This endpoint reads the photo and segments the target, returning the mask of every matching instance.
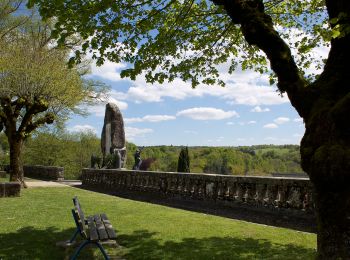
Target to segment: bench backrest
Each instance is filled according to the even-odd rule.
[[[73,203],[76,210],[77,211],[78,211],[79,216],[80,214],[81,219],[85,221],[85,216],[83,212],[82,208],[78,199],[76,195],[73,199]]]
[[[87,229],[86,225],[85,216],[82,210],[81,206],[77,197],[75,196],[73,199],[73,201],[75,209],[72,209],[72,213],[78,229],[79,229],[81,235],[85,238],[89,237],[88,236],[87,233]]]

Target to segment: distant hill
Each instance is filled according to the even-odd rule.
[[[210,173],[236,175],[271,175],[271,173],[303,173],[300,164],[300,154],[298,145],[258,145],[254,146],[224,147],[209,147],[201,146],[189,147],[190,163],[191,172],[196,173]],[[176,171],[178,158],[182,146],[149,146],[142,149],[142,158],[155,158],[156,162],[152,164],[150,170],[161,171]],[[135,145],[130,143],[128,146],[128,158],[127,167],[131,169],[133,162],[133,154],[136,149]]]

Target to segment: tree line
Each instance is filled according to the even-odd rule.
[[[300,165],[300,154],[298,145],[257,145],[259,146],[226,147],[187,147],[190,160],[189,171],[193,173],[205,173],[235,175],[269,175],[274,172],[285,173],[302,173]],[[22,160],[24,164],[31,165],[62,166],[65,170],[65,178],[70,179],[78,179],[81,173],[81,169],[90,167],[91,159],[91,155],[101,156],[100,139],[94,132],[83,132],[75,133],[63,130],[57,131],[43,131],[37,132],[25,141]],[[180,171],[178,166],[179,158],[184,147],[178,146],[151,146],[147,147],[143,147],[141,155],[142,159],[152,158],[156,160],[151,165],[149,170],[156,171],[168,171],[175,172]],[[0,138],[1,147],[0,158],[0,164],[9,164],[9,147],[6,136],[1,133]],[[126,168],[131,170],[134,163],[134,153],[138,147],[134,144],[129,142],[127,145],[127,153]],[[187,169],[187,164],[186,167],[180,169]]]

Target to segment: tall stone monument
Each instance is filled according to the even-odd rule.
[[[112,155],[119,159],[116,168],[124,168],[126,161],[126,141],[125,136],[124,123],[122,115],[119,109],[116,104],[111,103],[107,103],[105,111],[104,123],[101,136],[101,146],[103,157],[103,164],[106,165],[106,158],[108,155]]]

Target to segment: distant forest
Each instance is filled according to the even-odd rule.
[[[299,145],[257,145],[255,146],[223,147],[188,147],[190,159],[190,171],[193,173],[205,173],[235,175],[269,175],[272,173],[303,173],[300,164]],[[80,173],[82,168],[90,167],[90,160],[92,153],[101,157],[100,140],[94,133],[85,132],[79,133],[73,133],[65,131],[59,131],[54,133],[50,132],[38,132],[26,141],[24,149],[23,162],[28,165],[36,165],[61,166],[65,168],[65,178],[70,179],[79,178]],[[139,147],[132,143],[127,143],[127,169],[132,169],[134,162],[133,155],[138,147],[142,149],[141,159],[152,158],[156,160],[148,170],[157,171],[169,171],[176,172],[179,154],[182,146],[161,146]],[[9,160],[9,148],[6,138],[3,133],[0,136],[0,164],[8,164]]]

